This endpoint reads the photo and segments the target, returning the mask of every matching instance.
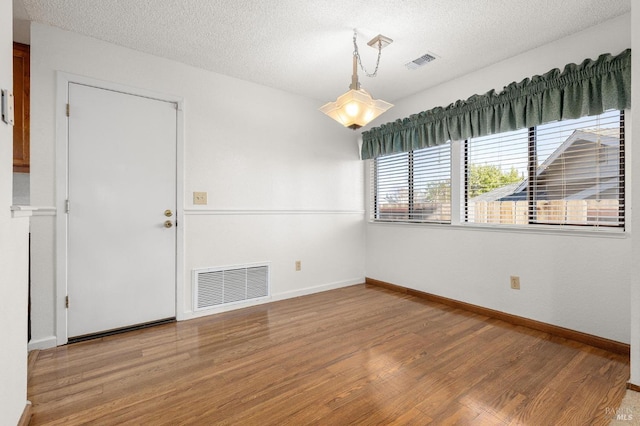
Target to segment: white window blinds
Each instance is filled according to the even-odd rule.
[[[414,151],[380,157],[374,160],[372,184],[373,219],[381,221],[424,222],[451,223],[451,148],[449,144]]]
[[[517,131],[470,139],[466,142],[465,157],[465,204],[466,222],[512,225],[541,224],[591,226],[624,226],[624,114],[616,110],[598,115],[555,122]]]

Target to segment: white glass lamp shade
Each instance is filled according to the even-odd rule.
[[[354,130],[364,126],[386,111],[394,105],[381,100],[374,100],[369,93],[362,89],[356,90],[352,89],[337,98],[336,102],[329,102],[320,108],[321,111],[343,125]]]

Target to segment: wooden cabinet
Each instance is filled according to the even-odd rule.
[[[13,43],[13,78],[14,82],[13,86],[15,114],[15,123],[13,131],[13,172],[19,172],[28,173],[30,164],[29,144],[30,132],[29,133],[30,123],[30,46],[18,43]]]

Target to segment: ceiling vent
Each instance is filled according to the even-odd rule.
[[[436,57],[430,54],[426,53],[418,58],[405,64],[405,65],[408,69],[413,70],[417,69],[436,59]]]

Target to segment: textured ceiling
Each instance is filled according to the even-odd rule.
[[[299,0],[13,0],[17,28],[27,20],[40,22],[216,72],[314,98],[322,102],[332,100],[347,89],[350,83],[353,28],[358,30],[358,42],[364,65],[371,71],[374,67],[377,52],[365,44],[379,33],[394,39],[393,43],[382,51],[381,64],[377,78],[367,78],[359,71],[362,86],[374,96],[391,102],[623,14],[630,12],[630,0]],[[437,55],[437,60],[417,70],[408,70],[404,64],[428,52]]]

